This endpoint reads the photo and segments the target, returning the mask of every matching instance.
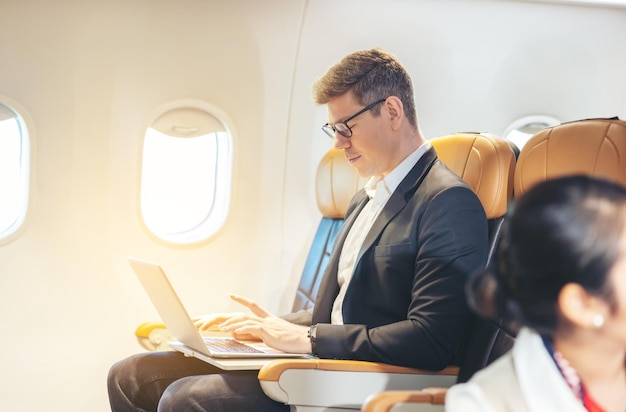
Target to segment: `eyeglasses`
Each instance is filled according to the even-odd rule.
[[[352,129],[347,123],[362,114],[373,108],[377,105],[385,101],[386,98],[374,102],[364,108],[344,121],[338,122],[333,125],[327,123],[322,126],[322,130],[330,137],[334,139],[335,133],[339,133],[342,136],[349,139],[352,135]]]

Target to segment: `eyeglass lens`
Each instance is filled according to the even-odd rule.
[[[348,138],[352,136],[352,131],[350,127],[347,122],[353,119],[363,113],[371,109],[378,104],[383,102],[387,99],[382,99],[372,103],[350,117],[344,121],[335,123],[334,125],[326,124],[322,126],[322,130],[330,137],[334,139],[334,134],[338,133],[344,137]]]

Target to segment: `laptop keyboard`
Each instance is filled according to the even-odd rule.
[[[262,351],[252,347],[231,339],[217,339],[205,338],[204,340],[208,348],[213,351],[218,352],[241,353],[263,353]]]

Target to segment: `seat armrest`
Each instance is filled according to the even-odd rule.
[[[294,406],[297,411],[299,406],[306,406],[308,411],[312,405],[323,410],[329,410],[328,408],[360,409],[368,397],[375,393],[392,390],[412,390],[430,387],[448,387],[456,383],[459,367],[448,367],[441,371],[429,371],[372,362],[343,360],[315,359],[281,359],[270,362],[259,371],[258,377],[264,391],[271,399]]]
[[[144,322],[137,327],[135,331],[135,335],[140,345],[145,349],[149,351],[166,350],[170,349],[166,342],[172,341],[172,337],[164,324],[156,322]]]
[[[168,342],[175,340],[164,324],[157,322],[144,322],[137,327],[135,331],[135,335],[140,345],[145,349],[149,351],[161,351],[172,350],[168,344]],[[231,336],[229,333],[220,331],[218,327],[216,326],[200,332],[200,335],[205,336]]]
[[[444,411],[444,405],[447,388],[428,388],[421,390],[397,391],[387,391],[378,393],[371,396],[366,402],[362,409],[362,412],[392,412],[395,408],[399,408],[403,411],[421,412]]]

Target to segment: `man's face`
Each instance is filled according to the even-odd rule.
[[[347,122],[352,131],[352,136],[347,138],[336,132],[334,138],[334,147],[343,151],[350,164],[356,168],[361,176],[366,177],[377,175],[385,175],[395,167],[394,155],[394,144],[388,120],[387,111],[384,101],[380,106],[380,115],[374,116],[371,109]],[[356,99],[351,91],[330,100],[327,105],[328,111],[328,122],[330,126],[349,118],[364,108]]]

